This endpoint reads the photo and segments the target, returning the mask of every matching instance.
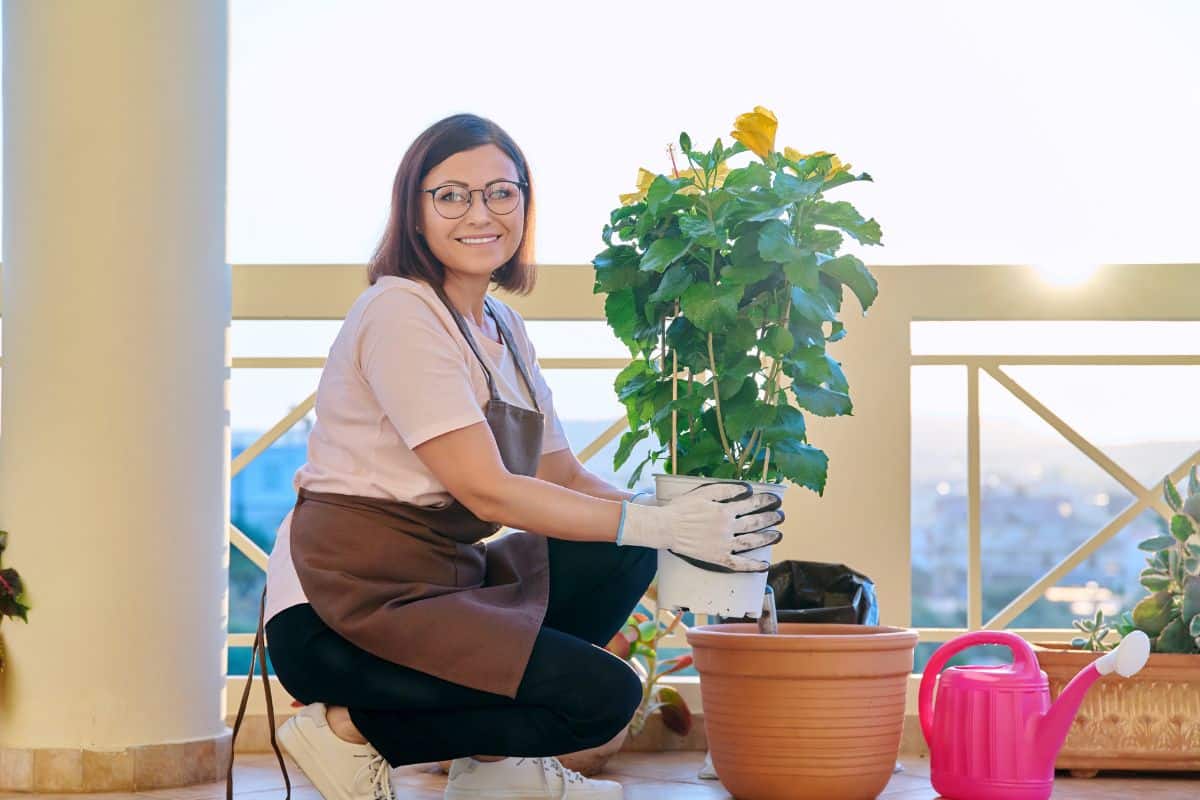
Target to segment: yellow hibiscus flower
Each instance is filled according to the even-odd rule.
[[[738,116],[735,121],[735,130],[731,132],[731,136],[761,158],[766,159],[769,153],[773,151],[778,122],[774,113],[762,106],[756,106],[753,112],[746,113]]]
[[[656,176],[655,174],[643,168],[639,168],[638,175],[636,183],[637,191],[619,195],[620,202],[623,206],[633,204],[644,200],[647,194],[649,188]]]
[[[798,162],[814,157],[830,157],[830,170],[824,179],[828,180],[842,172],[847,172],[851,169],[852,165],[848,163],[843,164],[837,156],[824,151],[818,151],[808,154],[802,153],[790,147],[785,147],[783,152],[784,156],[790,160]]]
[[[690,170],[684,170],[679,173],[679,178],[692,178],[696,183],[692,186],[684,187],[678,191],[682,194],[699,194],[702,190],[702,186],[704,178],[704,170]],[[724,161],[717,165],[714,180],[714,188],[718,188],[722,186],[730,170],[729,166]]]
[[[657,175],[643,168],[639,168],[635,192],[619,195],[620,204],[624,206],[643,201],[646,197],[649,189]],[[679,178],[692,178],[696,185],[685,187],[679,190],[681,194],[698,194],[701,190],[700,186],[703,179],[703,171],[688,170],[679,171]],[[728,165],[723,162],[717,166],[715,177],[715,186],[720,187],[730,171]]]

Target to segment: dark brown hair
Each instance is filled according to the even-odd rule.
[[[528,163],[522,151],[505,131],[492,121],[472,114],[458,114],[440,120],[421,133],[410,146],[401,161],[394,180],[390,215],[385,231],[369,263],[369,281],[372,286],[383,274],[422,280],[438,288],[444,283],[445,267],[434,257],[423,238],[417,232],[420,216],[420,184],[433,168],[454,154],[490,144],[499,147],[514,163],[520,180],[525,182],[525,220],[523,237],[513,257],[493,273],[492,281],[509,292],[527,294],[533,289],[535,278],[533,255],[534,225],[534,193]]]

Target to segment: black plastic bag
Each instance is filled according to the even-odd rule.
[[[874,584],[870,578],[843,564],[801,561],[784,561],[771,565],[768,574],[768,583],[774,593],[778,622],[878,625],[878,603]],[[744,622],[747,618],[721,618],[717,622]]]

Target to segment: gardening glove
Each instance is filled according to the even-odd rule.
[[[732,554],[736,555],[760,548],[773,545],[783,538],[782,532],[772,528],[768,528],[761,532],[743,533],[735,534],[735,544]],[[628,502],[639,505],[650,506],[662,506],[672,501],[659,500],[654,492],[644,490],[629,498]],[[773,494],[764,492],[755,492],[756,502],[763,504],[757,510],[757,512],[776,510],[781,506],[781,500]]]
[[[648,491],[641,491],[629,498],[627,502],[638,505],[647,506],[658,506],[662,504],[657,497],[655,493],[647,490]]]
[[[764,530],[783,521],[779,498],[768,494],[754,494],[746,483],[712,483],[700,485],[663,506],[645,506],[625,500],[617,538],[617,544],[669,550],[690,563],[712,571],[731,572],[764,572],[770,567],[768,563],[735,554],[734,550],[745,551],[779,540],[778,531],[770,532]]]

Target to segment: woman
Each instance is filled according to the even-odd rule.
[[[280,742],[327,800],[391,797],[387,767],[453,758],[446,798],[527,797],[619,798],[621,786],[568,771],[552,756],[602,746],[623,730],[640,700],[641,683],[628,664],[603,649],[654,578],[657,547],[728,570],[764,570],[767,565],[736,554],[778,540],[779,502],[742,484],[707,485],[665,506],[613,487],[582,468],[569,447],[520,316],[487,293],[491,284],[522,293],[532,289],[533,191],[527,162],[517,146],[494,122],[459,114],[434,124],[414,141],[398,168],[387,229],[370,265],[370,287],[354,302],[331,349],[320,381],[306,464],[295,475],[298,502],[281,526],[268,568],[266,635],[278,679],[306,707],[278,730]],[[503,524],[520,530],[485,543]]]

